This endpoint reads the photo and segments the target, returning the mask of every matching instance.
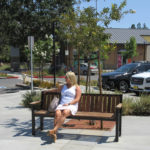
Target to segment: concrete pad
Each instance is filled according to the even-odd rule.
[[[49,149],[60,150],[66,150],[70,149],[75,150],[77,149],[96,150],[100,149],[105,150],[150,150],[150,131],[149,127],[150,123],[150,117],[123,116],[122,126],[122,137],[119,138],[119,142],[114,142],[115,134],[115,128],[111,131],[92,130],[72,129],[60,129],[58,133],[58,138],[56,142],[57,143],[53,143],[52,139],[46,135],[47,130],[53,128],[53,118],[45,118],[44,122],[45,124],[43,131],[37,131],[36,136],[32,136],[31,131],[32,124],[31,121],[31,113],[30,109],[21,106],[22,95],[27,91],[20,91],[20,92],[8,94],[0,94],[0,113],[1,117],[0,122],[0,150],[17,150],[15,149],[23,150],[31,149],[32,150],[36,149],[37,150],[45,150]],[[38,125],[39,123],[39,119],[36,119]]]

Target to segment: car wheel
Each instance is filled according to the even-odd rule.
[[[115,85],[114,81],[109,81],[109,84],[111,89],[115,89]]]
[[[129,89],[129,86],[127,82],[123,80],[119,82],[119,90],[126,93]]]
[[[137,95],[135,96],[139,96],[140,94],[140,92],[133,92]]]

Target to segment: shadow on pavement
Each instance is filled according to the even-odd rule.
[[[17,88],[12,87],[14,88],[8,88],[2,89],[0,90],[0,94],[6,94],[11,93],[15,93],[22,90],[27,90],[27,88],[21,88],[15,87]],[[29,88],[28,87],[28,89],[29,89]]]
[[[39,130],[36,131],[36,135],[34,136],[32,134],[32,124],[31,120],[22,122],[18,121],[20,120],[16,118],[12,118],[12,119],[5,123],[4,126],[7,128],[12,128],[14,129],[14,133],[13,137],[23,136],[34,137],[40,137],[42,141],[41,145],[44,145],[53,143],[53,139],[49,136],[47,136],[47,131],[53,128],[53,119],[44,119],[44,129],[43,131]],[[68,129],[71,131],[69,131],[70,133],[59,133],[59,131],[63,130],[65,129],[59,129],[59,130],[57,135],[57,139],[69,140],[73,140],[79,142],[94,142],[98,144],[114,142],[115,141],[111,141],[107,142],[109,136],[105,136],[101,135],[100,136],[94,135],[89,135],[81,134],[71,133],[71,132],[72,129]],[[39,127],[40,123],[40,119],[36,119],[36,127]],[[11,108],[10,108],[8,109],[13,109]]]

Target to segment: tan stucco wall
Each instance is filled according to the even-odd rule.
[[[120,49],[124,49],[123,46],[124,45],[118,45],[117,48],[118,49],[114,51],[109,54],[109,58],[106,60],[104,62],[103,68],[106,69],[116,69],[117,67],[117,54]],[[133,61],[139,61],[146,60],[146,46],[144,45],[137,45],[137,56],[136,56],[130,59]],[[150,54],[150,51],[149,52]]]

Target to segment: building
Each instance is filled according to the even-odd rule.
[[[137,46],[137,56],[131,58],[130,62],[133,61],[150,61],[150,30],[148,29],[139,29],[115,28],[109,28],[105,30],[105,33],[109,33],[111,34],[110,43],[116,43],[117,45],[117,49],[109,54],[109,59],[105,60],[104,60],[103,64],[103,68],[106,69],[115,69],[122,65],[122,58],[121,51],[125,50],[124,47],[125,43],[128,41],[130,41],[130,37],[134,36],[136,40]]]

